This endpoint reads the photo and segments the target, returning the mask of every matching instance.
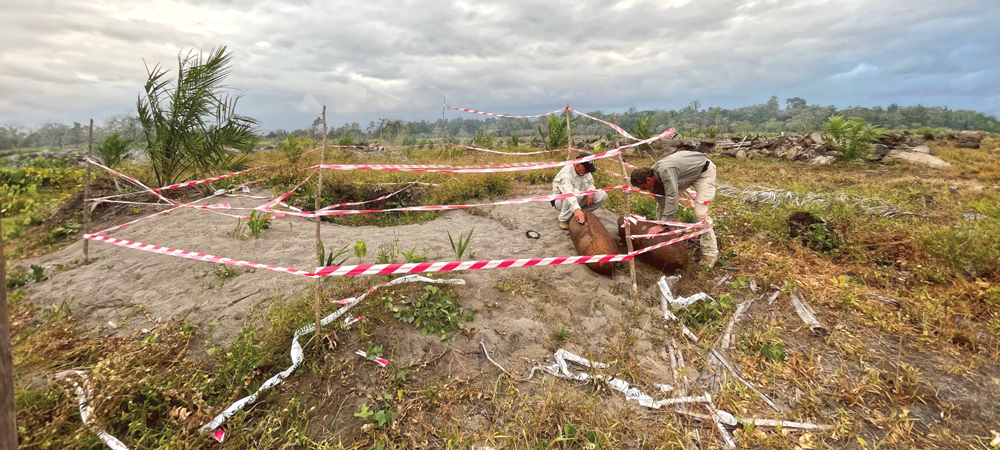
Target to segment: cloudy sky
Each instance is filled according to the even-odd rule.
[[[0,124],[15,123],[34,128],[46,122],[101,122],[112,114],[133,113],[149,68],[160,62],[175,73],[178,54],[225,45],[235,54],[228,85],[243,94],[238,111],[259,119],[264,130],[306,128],[326,105],[331,126],[388,118],[414,120],[440,118],[444,96],[450,105],[511,114],[544,113],[567,105],[582,111],[624,112],[627,108],[678,110],[699,99],[702,106],[738,107],[766,102],[772,94],[779,98],[802,97],[810,104],[845,106],[909,105],[942,106],[1000,115],[1000,8],[998,0],[771,0],[708,0],[438,1],[209,0],[129,2],[106,0],[0,0]]]

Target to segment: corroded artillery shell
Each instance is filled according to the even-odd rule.
[[[665,273],[669,273],[681,269],[688,263],[689,253],[686,240],[654,250],[638,254],[637,259]],[[676,238],[679,235],[672,235],[662,237],[637,239],[633,239],[633,248],[636,250],[644,248]],[[635,224],[629,224],[632,235],[648,234],[648,229],[657,224],[640,221]],[[621,242],[625,242],[625,230],[622,226],[625,218],[619,217],[618,222],[618,229]]]
[[[574,244],[579,255],[589,255],[618,254],[618,247],[614,240],[598,218],[591,212],[585,212],[585,223],[581,224],[571,218],[569,222],[570,226],[569,231]],[[613,261],[603,263],[592,263],[586,264],[590,269],[602,275],[611,275],[615,264]]]

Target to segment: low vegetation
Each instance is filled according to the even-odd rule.
[[[716,303],[700,303],[678,315],[704,344],[690,346],[685,358],[696,361],[722,335],[738,304],[754,299],[754,317],[740,322],[731,354],[743,377],[761,389],[783,395],[787,416],[834,425],[832,430],[796,434],[745,424],[734,430],[744,448],[990,448],[992,437],[984,420],[997,412],[994,354],[1000,346],[1000,197],[997,193],[1000,141],[990,134],[980,149],[960,149],[943,140],[930,141],[932,152],[953,164],[947,169],[931,169],[898,163],[813,165],[774,160],[717,159],[721,183],[741,189],[770,188],[805,194],[848,195],[882,200],[912,214],[889,218],[857,204],[833,202],[811,204],[765,203],[720,196],[711,208],[723,252],[716,272],[685,268],[684,290],[711,294]],[[465,325],[483,312],[465,308],[458,290],[422,286],[379,291],[356,312],[367,319],[348,328],[339,322],[302,341],[309,359],[280,389],[272,390],[227,423],[229,448],[468,448],[484,444],[497,448],[681,448],[696,440],[700,449],[715,446],[712,428],[670,413],[632,407],[600,382],[573,383],[538,375],[530,382],[489,369],[451,379],[429,360],[378,368],[369,358],[401,351],[380,337],[410,326],[452,346],[481,339]],[[80,329],[66,305],[38,309],[25,289],[58,271],[37,266],[7,276],[18,386],[16,398],[22,448],[102,448],[92,428],[82,427],[74,395],[64,387],[35,381],[67,368],[84,368],[98,390],[94,416],[101,426],[133,448],[203,448],[214,444],[196,430],[223,406],[256,390],[267,378],[291,365],[288,346],[294,330],[315,320],[311,291],[290,299],[276,299],[225,348],[209,343],[212,331],[184,322],[167,323],[135,335],[104,337]],[[369,200],[406,188],[389,199],[345,208],[376,209],[408,206],[486,202],[550,182],[555,170],[454,177],[444,174],[331,171],[323,176],[323,205]],[[1,168],[4,241],[16,257],[72,239],[80,217],[59,207],[79,191],[82,171],[65,161],[40,161],[20,169]],[[612,366],[608,371],[650,393],[662,374],[649,374],[638,359],[647,356],[635,344],[644,305],[621,296],[633,311],[617,319],[626,325],[600,356]],[[280,193],[301,181],[299,168],[318,162],[318,154],[290,153],[284,148],[252,154],[253,164],[277,163],[257,173],[211,186],[228,187],[254,177]],[[345,148],[329,152],[337,163],[406,161],[416,163],[479,164],[481,154],[438,146],[400,150],[401,154],[368,156]],[[753,286],[767,293],[801,291],[827,323],[829,335],[816,337],[804,333],[793,314],[769,303]],[[719,407],[743,416],[772,417],[757,395],[731,378],[724,378],[714,399]],[[432,220],[435,211],[331,216],[339,224],[392,226]],[[357,296],[380,279],[326,279],[323,294],[328,301]],[[539,281],[509,278],[494,286],[500,292],[553,302]],[[378,249],[378,262],[426,262],[426,251],[405,242]],[[573,324],[551,323],[541,332],[550,346],[585,342]],[[360,239],[355,247],[321,252],[320,263],[329,265],[368,258],[367,245]],[[804,211],[823,220],[798,237],[789,235],[788,217]],[[268,216],[254,216],[233,234],[267,238]],[[652,217],[656,204],[647,196],[631,195],[630,211]],[[459,231],[452,245],[458,260],[468,253],[472,232]],[[305,183],[292,203],[311,210],[316,187]],[[949,382],[969,391],[969,397],[949,396],[928,389]],[[219,284],[243,275],[227,265],[215,271]],[[625,198],[613,190],[606,207],[622,212]],[[615,175],[595,173],[598,187],[619,184]],[[849,138],[851,131],[834,140],[847,147],[865,139]],[[366,350],[369,360],[359,358],[345,348]],[[455,364],[483,356],[466,352]],[[691,211],[683,208],[680,219],[693,222]],[[125,162],[123,171],[149,170]],[[500,155],[493,163],[524,160]]]

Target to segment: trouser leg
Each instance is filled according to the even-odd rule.
[[[715,199],[717,185],[716,180],[717,171],[713,162],[709,167],[692,186],[697,193],[697,202],[710,202]],[[713,228],[700,236],[700,243],[703,260],[710,260],[714,262],[718,256],[718,248],[716,236]],[[700,221],[707,218],[707,224],[713,224],[712,220],[708,215],[709,205],[698,203],[694,203],[693,208],[696,221]]]
[[[599,191],[594,194],[594,203],[590,206],[582,206],[586,204],[586,196],[577,196],[576,198],[579,205],[581,205],[581,210],[585,212],[591,212],[596,210],[602,206],[607,200],[607,194],[603,191]],[[570,203],[565,199],[555,200],[555,207],[559,212],[558,220],[564,222],[568,221],[573,218],[573,210]]]

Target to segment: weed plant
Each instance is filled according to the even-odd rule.
[[[423,292],[418,295],[414,300],[408,300],[404,298],[394,301],[392,297],[384,297],[385,307],[393,313],[393,317],[401,321],[412,324],[421,331],[422,335],[436,334],[444,341],[454,342],[457,337],[457,333],[464,329],[464,322],[471,322],[477,314],[476,310],[467,310],[459,306],[452,291],[440,289],[436,286],[426,286]]]

